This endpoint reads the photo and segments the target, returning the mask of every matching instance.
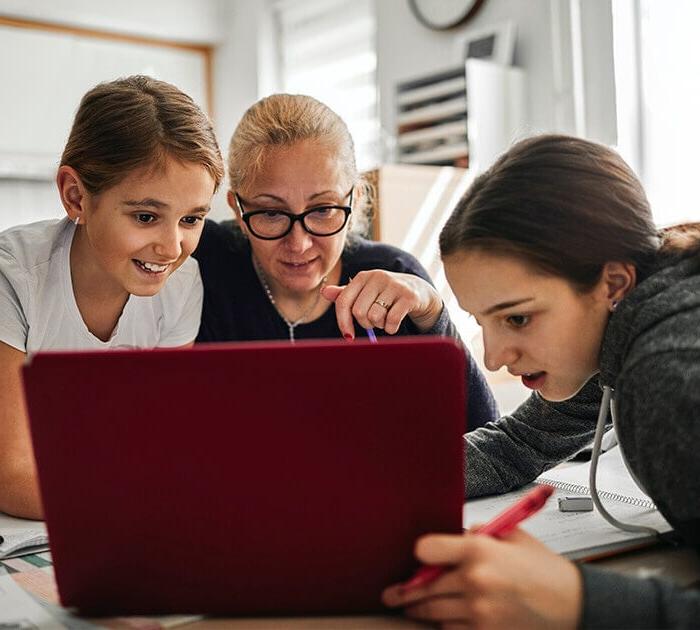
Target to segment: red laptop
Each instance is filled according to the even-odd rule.
[[[465,357],[461,348],[451,340],[407,338],[366,342],[241,343],[200,346],[191,349],[37,354],[24,369],[25,389],[56,578],[62,603],[90,614],[194,613],[236,615],[356,614],[381,612],[380,593],[385,586],[408,578],[417,565],[412,553],[416,538],[429,531],[460,532],[462,524]]]

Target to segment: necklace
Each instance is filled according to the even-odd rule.
[[[275,310],[280,317],[288,327],[290,343],[295,343],[295,338],[294,331],[297,326],[304,322],[307,316],[316,308],[319,303],[321,295],[320,291],[327,281],[327,277],[323,277],[315,300],[302,314],[299,318],[294,321],[289,321],[281,311],[276,302],[262,270],[256,258],[252,257],[254,268],[268,299]]]

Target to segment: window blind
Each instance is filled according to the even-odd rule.
[[[359,170],[366,170],[376,166],[380,158],[378,103],[376,79],[376,53],[374,0],[275,0],[273,7],[278,34],[280,76],[283,91],[290,93],[307,94],[325,103],[344,119],[354,140]]]

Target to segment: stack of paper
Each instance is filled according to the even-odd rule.
[[[0,559],[48,549],[48,536],[44,522],[13,517],[0,512]]]

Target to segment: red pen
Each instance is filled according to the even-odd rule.
[[[534,489],[511,506],[475,531],[477,533],[499,538],[507,535],[522,521],[540,510],[554,491],[554,487],[547,485],[540,485]],[[436,579],[445,572],[446,567],[435,565],[421,567],[408,581],[401,585],[401,590],[405,592],[428,584]]]

